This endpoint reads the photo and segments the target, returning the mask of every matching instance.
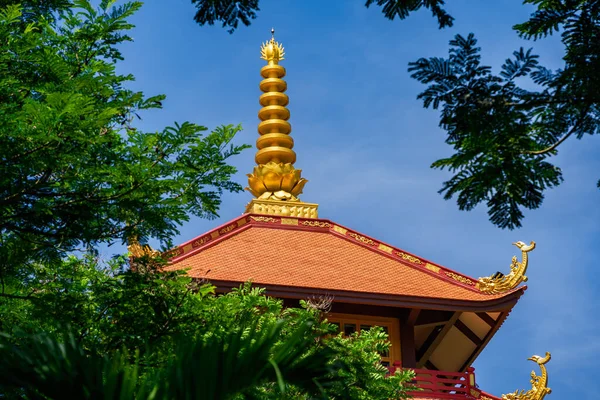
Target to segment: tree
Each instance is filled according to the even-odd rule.
[[[25,12],[17,5],[5,6],[0,13],[0,193],[0,278],[14,269],[40,257],[60,258],[72,251],[134,236],[144,239],[155,236],[166,245],[180,223],[193,216],[216,217],[222,191],[241,191],[242,187],[230,179],[237,170],[226,162],[246,147],[230,144],[240,127],[222,126],[205,135],[206,127],[186,122],[152,132],[141,131],[135,124],[142,111],[161,107],[166,96],[161,95],[149,97],[126,88],[134,76],[116,74],[114,65],[123,58],[118,45],[131,40],[126,31],[133,27],[127,20],[142,4],[135,1],[111,8],[113,1],[103,0],[98,11],[86,0],[78,0],[73,7],[64,8],[68,2],[26,2]]]
[[[563,180],[561,170],[549,162],[549,158],[557,154],[557,148],[570,137],[580,138],[600,133],[600,76],[600,1],[572,1],[562,2],[529,0],[539,8],[527,22],[515,26],[515,30],[525,39],[539,39],[559,30],[565,47],[564,68],[554,71],[541,66],[531,49],[515,51],[512,58],[506,60],[499,75],[492,74],[490,67],[481,65],[477,42],[472,34],[465,38],[458,35],[450,42],[451,48],[449,58],[423,58],[409,65],[412,77],[430,86],[419,95],[425,107],[441,108],[440,126],[448,132],[447,142],[457,152],[450,157],[433,162],[432,168],[448,169],[456,174],[442,186],[441,192],[447,200],[456,195],[460,210],[470,210],[482,202],[486,203],[491,222],[500,227],[512,229],[521,226],[523,208],[536,209],[542,204],[545,190],[559,185]],[[538,86],[539,90],[524,90],[517,81],[528,77]]]
[[[519,36],[526,39],[538,40],[560,31],[565,50],[563,67],[555,71],[543,67],[531,49],[515,51],[502,67],[498,75],[492,74],[491,67],[482,65],[475,37],[458,35],[450,43],[449,58],[422,58],[409,64],[410,76],[429,86],[417,97],[423,100],[424,107],[441,108],[440,127],[447,132],[446,142],[456,151],[451,157],[434,161],[432,168],[447,169],[454,173],[454,177],[444,183],[440,191],[446,200],[456,196],[459,210],[471,210],[481,203],[486,204],[491,222],[501,228],[513,229],[521,226],[524,217],[523,209],[535,209],[541,206],[546,190],[558,186],[563,180],[561,170],[549,161],[557,154],[559,146],[571,137],[579,138],[600,133],[600,4],[600,0],[523,0],[538,7],[529,20],[514,27]],[[199,7],[195,19],[201,24],[221,21],[233,31],[239,19],[247,25],[258,9],[258,1],[221,1],[195,0]],[[440,28],[452,26],[454,19],[443,9],[444,1],[369,0],[366,4],[382,6],[385,17],[403,19],[420,8],[428,8],[438,20]],[[527,77],[537,86],[538,90],[526,90],[518,83]]]

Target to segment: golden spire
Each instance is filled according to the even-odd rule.
[[[261,69],[261,74],[264,79],[260,82],[260,90],[264,92],[260,97],[259,101],[263,108],[259,111],[258,116],[261,121],[258,126],[259,137],[256,143],[258,149],[255,160],[258,165],[265,164],[270,162],[295,164],[297,154],[292,150],[293,140],[289,135],[291,131],[291,126],[288,120],[290,116],[289,110],[285,107],[288,103],[288,96],[284,94],[287,88],[287,83],[282,79],[286,73],[285,68],[278,64],[284,57],[284,47],[275,41],[273,28],[271,32],[273,36],[269,42],[265,42],[261,47],[261,56],[268,64]]]
[[[291,126],[289,122],[290,112],[286,107],[289,101],[288,97],[285,93],[288,84],[282,79],[286,73],[286,69],[278,64],[284,57],[284,47],[274,39],[274,29],[271,29],[272,38],[261,45],[261,58],[268,63],[259,71],[264,79],[260,83],[260,89],[263,93],[259,99],[261,106],[258,116],[261,121],[258,126],[259,137],[256,142],[257,150],[255,158],[257,165],[254,169],[252,174],[248,174],[248,189],[256,198],[246,207],[246,212],[315,218],[317,217],[317,205],[301,202],[297,196],[302,193],[303,188],[307,180],[301,177],[301,170],[295,169],[293,165],[296,160],[296,153],[292,150],[294,142],[291,136]]]

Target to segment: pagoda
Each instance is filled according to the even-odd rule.
[[[300,300],[317,297],[333,299],[327,318],[345,335],[379,325],[388,333],[391,344],[389,353],[383,355],[381,362],[392,370],[399,368],[411,368],[416,372],[415,385],[423,389],[411,395],[423,399],[501,399],[483,391],[477,386],[472,364],[498,331],[527,288],[521,284],[527,280],[528,254],[536,244],[514,243],[521,251],[521,260],[514,256],[509,271],[475,279],[330,220],[318,217],[318,205],[301,201],[299,197],[307,181],[295,167],[296,158],[289,119],[286,70],[280,63],[284,58],[284,47],[273,37],[261,47],[261,58],[267,62],[261,69],[259,122],[255,168],[248,176],[248,191],[254,196],[241,216],[176,247],[170,255],[169,269],[188,269],[190,277],[210,281],[221,294],[249,281],[266,289],[267,295],[282,299],[285,306],[298,306]],[[530,358],[541,370],[541,375],[531,372],[531,388],[503,395],[502,399],[541,400],[550,392],[545,364],[551,359],[548,352],[544,357],[534,356]]]

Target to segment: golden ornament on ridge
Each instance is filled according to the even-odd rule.
[[[132,257],[136,258],[140,258],[148,256],[149,257],[155,257],[160,256],[161,252],[153,249],[150,245],[146,244],[143,245],[138,242],[137,236],[133,236],[128,239],[128,244],[127,248]]]
[[[530,382],[532,387],[529,391],[525,392],[523,390],[519,391],[518,390],[513,393],[502,395],[502,400],[540,400],[544,399],[546,395],[551,393],[551,389],[548,386],[548,376],[545,364],[549,362],[551,358],[551,354],[547,351],[545,357],[542,357],[535,355],[528,359],[535,362],[539,365],[541,372],[540,376],[536,375],[534,371],[531,372],[531,378]]]
[[[526,245],[524,242],[518,241],[514,245],[521,249],[522,253],[522,261],[518,262],[517,257],[513,256],[510,268],[510,272],[506,275],[499,273],[497,273],[489,277],[483,277],[478,279],[477,288],[481,291],[488,294],[495,294],[502,293],[515,288],[520,284],[527,281],[527,276],[525,275],[528,265],[528,253],[534,249],[536,245],[535,241],[531,241],[530,245]]]

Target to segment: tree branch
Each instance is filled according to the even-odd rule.
[[[153,340],[155,340],[161,337],[168,329],[170,324],[177,313],[182,306],[184,301],[190,292],[192,288],[188,288],[184,294],[182,296],[179,302],[176,306],[175,309],[169,316],[159,331],[156,335],[153,335]]]
[[[540,155],[548,153],[552,151],[565,141],[568,137],[572,135],[576,129],[573,127],[569,132],[556,142],[552,145],[544,149],[535,151],[528,151],[524,154]]]
[[[554,150],[561,144],[576,131],[580,128],[584,120],[584,116],[570,129],[571,130],[556,142],[550,146],[544,149],[535,151],[528,151],[524,154],[540,155],[548,153]],[[582,114],[585,116],[589,110],[589,106]]]
[[[51,145],[51,144],[56,141],[51,140],[46,143],[39,146],[35,148],[29,150],[23,153],[16,154],[12,156],[9,160],[6,161],[10,162],[14,162],[20,158],[30,155],[47,147]],[[59,138],[62,136],[58,133],[57,138]]]
[[[26,296],[16,295],[4,293],[0,293],[0,297],[4,297],[7,298],[25,300],[34,301],[38,300],[38,299],[30,295]]]

